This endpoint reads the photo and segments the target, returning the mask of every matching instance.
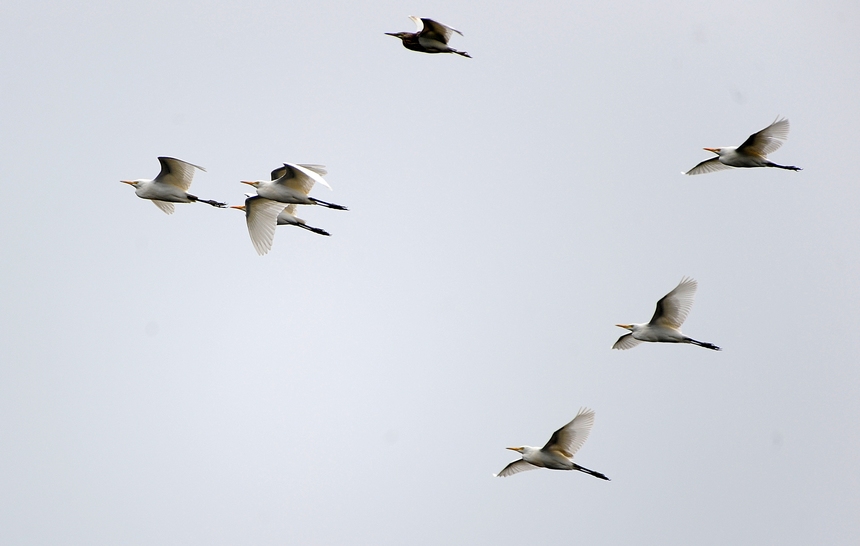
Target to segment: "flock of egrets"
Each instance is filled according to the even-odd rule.
[[[326,230],[309,226],[294,214],[298,205],[318,205],[337,210],[347,210],[346,207],[310,197],[311,188],[317,183],[332,189],[325,180],[326,170],[321,165],[286,163],[271,172],[271,180],[240,181],[257,189],[255,194],[246,194],[245,204],[231,207],[244,211],[251,241],[258,254],[265,255],[272,247],[276,225],[293,225],[321,235],[330,235]],[[631,331],[618,339],[611,348],[625,350],[644,342],[687,343],[718,351],[719,347],[710,343],[698,341],[683,334],[680,329],[693,304],[697,283],[694,279],[684,278],[675,288],[658,301],[654,314],[648,323],[616,325]],[[539,467],[562,470],[577,470],[605,480],[610,479],[602,474],[573,463],[573,456],[586,441],[594,421],[594,411],[583,407],[572,421],[556,431],[542,448],[526,446],[507,448],[521,453],[522,458],[507,465],[497,476],[502,477]],[[770,167],[799,171],[800,167],[779,165],[768,160],[767,155],[777,150],[788,137],[789,123],[788,119],[777,119],[768,127],[751,135],[739,146],[703,149],[717,156],[701,162],[684,174],[693,175],[733,168]],[[175,158],[158,157],[162,169],[156,178],[121,182],[134,186],[137,197],[150,200],[168,215],[174,213],[174,203],[203,202],[218,208],[228,207],[226,203],[198,198],[188,192],[196,169],[206,169]],[[453,33],[463,34],[457,30],[429,19],[410,16],[417,26],[417,32],[385,33],[400,39],[407,49],[427,53],[452,53],[471,58],[468,53],[449,48],[448,43]]]

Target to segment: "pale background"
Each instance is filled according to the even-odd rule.
[[[0,539],[3,544],[514,544],[557,540],[559,544],[791,545],[860,543],[860,379],[857,326],[860,315],[860,192],[856,170],[860,77],[860,5],[856,2],[362,2],[171,2],[139,3],[6,2],[0,22],[0,176],[2,275],[0,318]],[[333,234],[329,239],[290,227],[279,228],[271,254],[256,256],[239,212],[190,203],[168,217],[118,181],[156,176],[160,154],[206,166],[191,188],[199,197],[242,203],[242,179],[263,178],[283,161],[325,164],[334,193],[318,187],[313,195],[350,207],[349,212],[303,207],[301,217]],[[620,322],[644,322],[684,274],[699,280],[699,292],[684,332],[725,348],[719,353],[692,346],[644,345],[627,352],[611,351]],[[504,447],[542,444],[583,405],[596,409],[596,425],[576,461],[613,479],[542,470],[499,480],[491,476],[518,456]],[[791,119],[791,135],[772,160],[805,170],[736,170],[694,177],[679,174],[710,155],[701,148],[738,144],[781,114]],[[382,33],[414,29],[409,14],[431,17],[464,31],[450,43],[475,58],[414,53]]]

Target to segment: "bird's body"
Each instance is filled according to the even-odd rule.
[[[285,163],[283,167],[277,169],[271,172],[272,181],[242,181],[242,183],[254,186],[257,190],[257,195],[263,198],[288,204],[319,205],[339,210],[347,210],[345,207],[317,199],[309,196],[310,191],[316,182],[331,189],[323,177],[326,173],[323,167],[318,165],[297,165]]]
[[[500,477],[506,477],[522,471],[531,470],[539,467],[557,470],[577,470],[605,480],[610,480],[601,473],[587,469],[573,462],[573,456],[587,439],[594,422],[594,411],[587,408],[582,408],[574,419],[555,432],[545,446],[541,448],[529,446],[506,448],[522,454],[522,458],[509,464],[495,476]]]
[[[186,192],[190,187],[195,169],[206,171],[201,167],[178,159],[167,157],[157,157],[161,165],[161,170],[158,176],[153,180],[141,179],[130,181],[124,180],[120,182],[133,186],[138,197],[150,200],[163,211],[167,214],[171,214],[175,211],[173,203],[203,202],[219,208],[225,208],[227,203],[201,199]]]
[[[790,128],[788,119],[778,119],[764,129],[752,135],[742,144],[738,146],[715,148],[705,148],[703,149],[714,153],[718,156],[702,162],[684,174],[691,175],[707,173],[732,168],[772,167],[796,171],[802,170],[798,167],[780,165],[767,160],[767,155],[777,150],[787,138]]]
[[[415,51],[427,53],[452,53],[471,58],[469,54],[449,47],[448,42],[453,32],[462,36],[462,32],[428,18],[421,18],[414,16],[409,16],[417,25],[417,31],[413,33],[406,32],[390,33],[385,34],[399,38],[405,48]]]
[[[624,350],[634,347],[642,342],[688,343],[719,351],[720,348],[710,343],[697,341],[683,334],[680,329],[690,310],[694,300],[697,284],[695,280],[688,278],[683,278],[678,286],[658,301],[654,315],[649,323],[637,324],[618,324],[617,326],[632,331],[620,337],[612,348]]]

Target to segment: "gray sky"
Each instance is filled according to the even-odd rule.
[[[860,77],[860,6],[855,2],[586,3],[442,2],[170,2],[79,6],[51,1],[7,4],[0,19],[0,94],[2,299],[0,307],[0,526],[7,544],[506,544],[559,539],[565,544],[850,544],[860,542],[860,383],[855,326],[860,318],[860,192],[854,163]],[[192,194],[239,204],[246,189],[238,180],[263,178],[282,161],[325,164],[334,193],[318,187],[313,195],[349,206],[349,212],[307,207],[300,215],[332,238],[282,226],[267,257],[255,255],[240,212],[191,203],[169,218],[118,180],[154,177],[162,154],[206,166],[194,179]],[[596,425],[576,461],[613,478],[608,483],[580,473],[537,471],[499,480],[491,476],[517,456],[505,446],[542,444],[583,405],[596,409]],[[725,348],[719,353],[695,347],[646,344],[628,352],[610,351],[621,322],[644,322],[684,274],[699,280],[699,291],[684,333]],[[791,120],[791,135],[772,160],[805,170],[749,169],[691,177],[679,174],[710,155],[701,148],[738,144],[781,114]],[[413,29],[409,14],[431,17],[464,31],[451,44],[475,58],[413,53],[382,33]]]

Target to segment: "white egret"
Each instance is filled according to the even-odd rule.
[[[601,473],[587,469],[573,462],[573,456],[585,442],[594,423],[594,411],[587,408],[582,408],[574,419],[554,433],[545,446],[541,448],[526,446],[506,448],[522,454],[522,458],[509,464],[495,476],[500,477],[506,477],[522,471],[530,470],[540,467],[561,470],[577,470],[604,480],[610,479]]]
[[[318,183],[330,189],[329,184],[321,177],[327,173],[321,165],[305,165],[284,163],[284,166],[271,172],[272,181],[241,181],[241,183],[250,185],[256,188],[259,196],[268,199],[290,204],[319,205],[338,210],[349,210],[345,207],[317,199],[308,195],[314,184]]]
[[[219,208],[226,208],[226,203],[210,200],[201,199],[186,192],[190,188],[195,168],[205,172],[204,168],[175,158],[165,157],[157,157],[161,165],[161,170],[158,176],[153,180],[141,179],[130,181],[124,179],[120,182],[133,186],[138,197],[151,200],[159,208],[167,214],[174,214],[174,203],[203,202]]]
[[[263,198],[256,195],[248,195],[245,204],[231,207],[245,212],[247,225],[249,234],[256,251],[260,256],[268,253],[272,246],[276,225],[293,225],[328,237],[330,234],[324,230],[306,225],[305,221],[294,215],[296,204],[291,204],[284,208],[284,203]]]
[[[772,167],[796,171],[802,170],[798,167],[779,165],[768,160],[767,155],[777,150],[788,137],[789,129],[789,119],[778,119],[764,129],[750,136],[741,146],[716,148],[703,148],[718,155],[700,163],[684,174],[690,175],[708,173],[731,168]]]
[[[623,350],[629,349],[643,342],[690,343],[720,352],[721,348],[710,343],[697,341],[684,335],[680,329],[692,306],[697,288],[697,282],[693,279],[684,277],[678,286],[658,301],[655,312],[650,322],[645,324],[617,324],[616,326],[632,331],[620,337],[611,348]]]
[[[427,18],[421,18],[414,16],[410,16],[417,26],[417,32],[413,33],[406,32],[390,33],[384,34],[399,38],[406,49],[427,53],[452,53],[471,58],[468,53],[450,48],[448,42],[453,32],[462,35],[461,31]]]

